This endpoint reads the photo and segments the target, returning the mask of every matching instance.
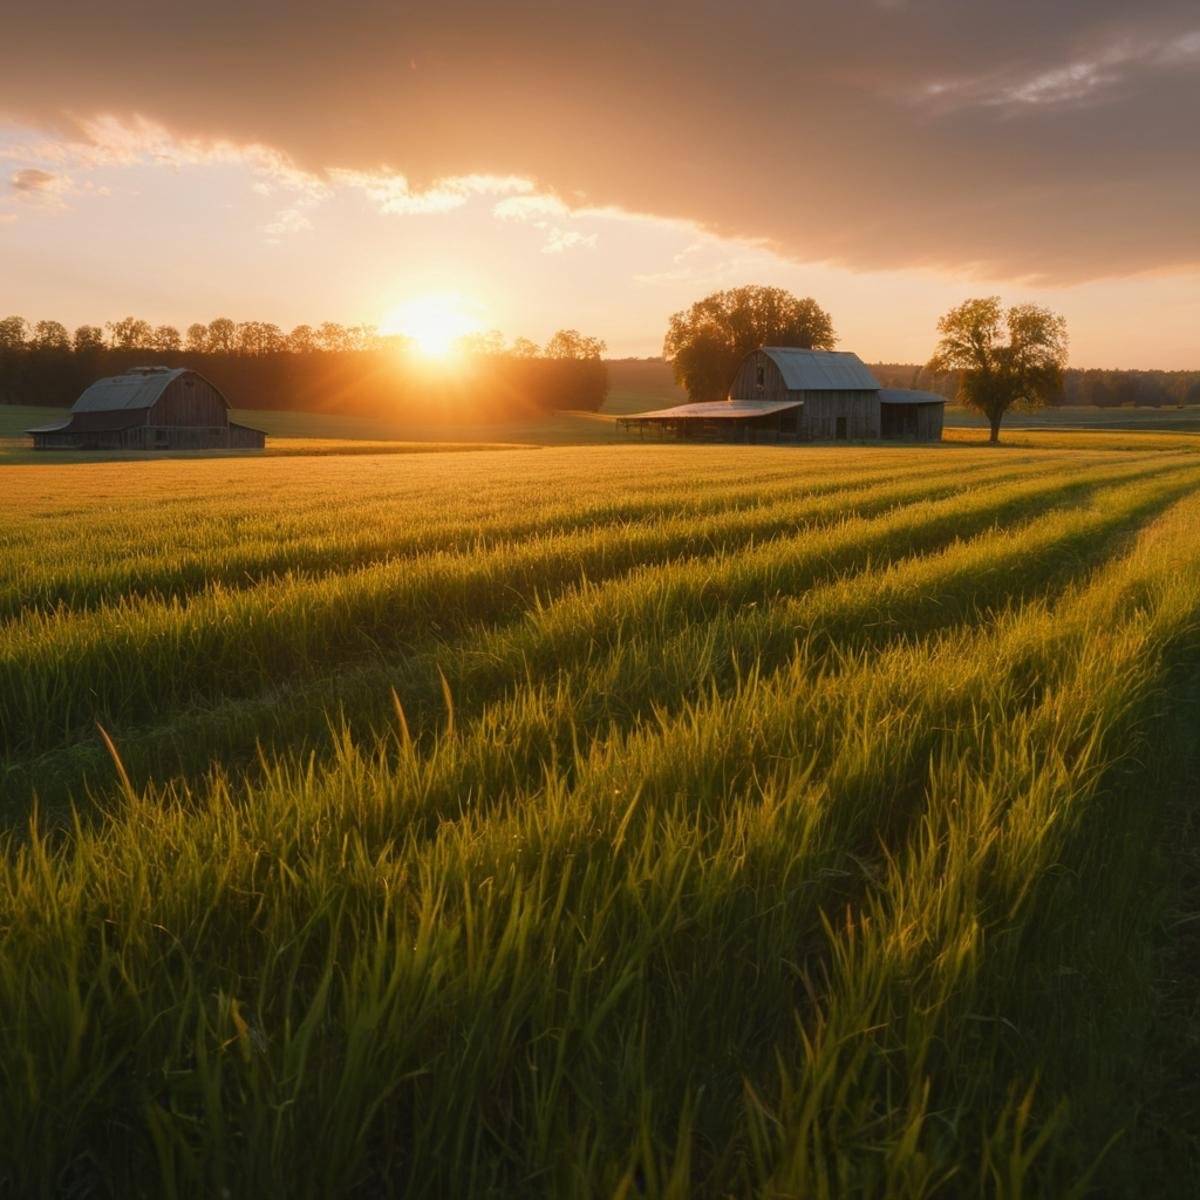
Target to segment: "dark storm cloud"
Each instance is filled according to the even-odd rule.
[[[308,168],[389,166],[419,183],[444,175],[478,172],[527,175],[567,198],[696,220],[721,233],[764,238],[793,257],[830,259],[861,268],[927,265],[1068,280],[1200,263],[1200,159],[1195,124],[1200,107],[1200,14],[1193,0],[1152,0],[1135,7],[1122,0],[852,0],[818,4],[763,0],[738,3],[443,3],[420,6],[352,0],[329,4],[267,2],[188,6],[43,0],[20,9],[0,42],[0,110],[10,118],[69,131],[71,117],[139,114],[186,135],[215,135],[276,146]]]

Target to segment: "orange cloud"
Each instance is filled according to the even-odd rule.
[[[142,3],[62,0],[52,7],[22,6],[0,40],[0,113],[105,154],[156,154],[166,164],[239,155],[255,159],[262,177],[318,193],[334,171],[360,179],[369,197],[398,214],[444,211],[478,192],[446,180],[520,180],[507,199],[555,195],[572,211],[604,207],[689,221],[716,234],[760,241],[797,260],[843,263],[858,269],[933,267],[1061,282],[1200,264],[1200,230],[1192,212],[1200,178],[1192,118],[1200,103],[1200,23],[1193,0],[978,0],[843,0],[831,3],[612,0],[607,5],[519,0],[503,5],[455,0],[423,8],[350,0],[336,6],[268,0],[250,6],[217,0],[201,9],[173,7],[148,20]]]

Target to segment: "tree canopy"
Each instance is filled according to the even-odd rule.
[[[741,360],[749,353],[766,345],[811,349],[832,349],[837,342],[830,316],[810,298],[798,298],[783,289],[773,287],[746,286],[713,293],[671,317],[664,343],[664,356],[671,361],[676,382],[685,388],[692,402],[724,399]]]
[[[999,296],[968,300],[943,316],[937,324],[941,338],[928,367],[935,372],[960,371],[958,400],[989,418],[991,443],[997,443],[1003,415],[1014,406],[1034,407],[1050,402],[1061,388],[1068,347],[1065,318],[1032,303],[1003,309]]]

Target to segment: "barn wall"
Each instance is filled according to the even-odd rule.
[[[226,403],[220,392],[206,380],[198,376],[189,374],[173,380],[151,409],[147,423],[152,426],[224,427],[228,426],[228,412]]]
[[[265,448],[265,432],[231,423],[229,427],[229,445],[234,448]]]
[[[798,394],[789,391],[779,367],[767,354],[760,350],[748,355],[739,368],[729,389],[729,396],[735,399],[777,401],[781,402],[796,399]],[[764,370],[764,386],[760,388],[756,384],[757,370],[760,365]]]
[[[878,439],[880,418],[878,393],[874,391],[831,390],[804,392],[802,435],[812,440],[837,440],[837,422],[839,417],[845,418],[846,426],[845,440],[857,441]]]
[[[933,403],[918,405],[918,439],[924,441],[931,441],[936,442],[942,440],[944,419],[944,405]]]

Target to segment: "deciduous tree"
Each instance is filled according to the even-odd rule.
[[[71,343],[70,334],[64,325],[57,321],[51,320],[40,320],[34,326],[30,344],[36,349],[46,351],[66,351],[70,349]]]
[[[1068,348],[1065,318],[1032,303],[1003,309],[999,296],[968,300],[943,316],[937,324],[941,338],[928,367],[933,371],[960,371],[958,400],[988,417],[991,443],[998,443],[1001,420],[1013,406],[1034,407],[1050,402],[1061,389]]]
[[[600,360],[607,348],[605,342],[600,339],[583,335],[576,330],[569,329],[556,332],[546,345],[543,352],[544,357],[551,359],[569,359],[573,360],[592,359]]]
[[[184,348],[189,353],[203,353],[207,350],[208,336],[208,326],[202,323],[192,323],[187,327]]]
[[[0,350],[7,350],[18,349],[24,346],[28,330],[28,322],[22,317],[13,315],[0,320]]]
[[[76,353],[80,353],[101,350],[103,346],[103,329],[98,326],[85,324],[76,329],[73,336],[73,348]]]
[[[112,346],[118,349],[151,349],[152,328],[147,321],[129,316],[120,320],[106,323],[106,328],[109,332]]]
[[[316,331],[316,339],[318,347],[322,350],[328,352],[341,352],[348,351],[351,347],[351,338],[344,326],[335,322],[323,322]]]
[[[230,354],[236,351],[236,325],[230,318],[218,317],[209,322],[206,334],[206,350],[210,353],[221,353]]]
[[[178,329],[169,325],[159,325],[153,332],[151,341],[153,350],[164,352],[171,352],[181,350],[182,339]]]
[[[293,353],[310,353],[317,349],[316,336],[311,326],[306,324],[296,325],[286,337],[286,348]]]
[[[741,360],[752,351],[767,345],[811,349],[831,349],[837,343],[830,316],[811,298],[798,298],[785,290],[772,287],[746,286],[714,293],[671,317],[664,343],[664,356],[672,363],[675,379],[687,392],[692,402],[724,399]]]
[[[511,356],[519,358],[536,358],[540,352],[538,345],[530,339],[523,337],[517,337],[512,343],[508,351]]]

